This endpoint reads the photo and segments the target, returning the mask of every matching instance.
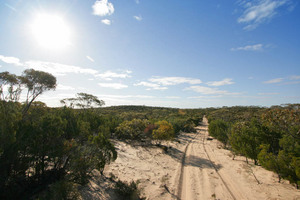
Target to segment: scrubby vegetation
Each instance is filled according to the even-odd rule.
[[[117,153],[111,139],[127,140],[141,142],[149,141],[172,140],[182,131],[189,132],[195,131],[194,127],[207,115],[210,123],[209,128],[210,134],[219,140],[236,154],[244,155],[264,167],[277,173],[279,178],[287,179],[298,186],[300,174],[300,109],[298,104],[273,107],[269,108],[251,107],[233,107],[198,109],[182,109],[139,106],[126,106],[102,107],[105,102],[90,94],[78,93],[76,97],[61,100],[63,107],[57,108],[49,108],[42,102],[36,101],[37,97],[49,90],[56,89],[56,78],[50,74],[29,69],[19,76],[5,72],[0,73],[0,199],[75,199],[80,197],[76,186],[88,183],[92,170],[97,169],[102,173],[106,164],[114,161],[117,157]],[[133,189],[133,194],[137,187],[135,183],[127,184],[119,182],[119,191]],[[19,103],[21,93],[26,93],[25,102]]]
[[[42,102],[36,101],[37,97],[49,90],[54,90],[56,86],[56,78],[49,73],[28,69],[20,76],[4,72],[0,73],[0,195],[0,199],[28,199],[32,198],[41,199],[76,199],[79,194],[76,189],[78,185],[83,185],[88,183],[92,170],[97,169],[102,173],[106,164],[116,159],[117,153],[110,139],[114,138],[125,140],[143,141],[148,140],[171,140],[181,131],[191,131],[195,124],[199,122],[203,115],[196,110],[184,110],[168,108],[159,108],[140,106],[127,106],[100,108],[105,102],[90,94],[78,93],[76,97],[60,100],[64,107],[56,108],[49,108]],[[26,93],[26,99],[24,103],[19,102],[21,93]],[[132,184],[127,186],[131,188]]]
[[[223,108],[209,112],[208,116],[210,124],[209,125],[209,130],[210,134],[218,139],[225,145],[229,145],[231,149],[235,154],[239,154],[251,159],[253,159],[255,164],[259,164],[268,169],[273,171],[278,174],[279,181],[283,178],[288,180],[298,188],[300,183],[300,104],[291,104],[289,105],[275,106],[270,108],[248,107],[241,107]]]

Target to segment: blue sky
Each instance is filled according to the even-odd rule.
[[[169,0],[87,0],[83,1],[77,0],[1,0],[0,5],[0,72],[7,71],[20,75],[27,67],[49,72],[57,77],[58,85],[55,91],[47,92],[37,99],[45,102],[50,106],[60,106],[59,100],[69,97],[74,97],[76,93],[83,92],[95,95],[104,100],[107,106],[114,105],[140,105],[188,108],[215,107],[241,105],[271,106],[286,103],[300,103],[300,6],[298,0],[233,0],[229,1],[215,0],[205,1],[193,0],[189,1]]]

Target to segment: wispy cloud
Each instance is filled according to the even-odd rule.
[[[24,64],[26,68],[33,68],[33,69],[47,72],[57,76],[63,76],[69,73],[83,74],[87,74],[94,75],[98,74],[98,71],[93,69],[85,68],[84,68],[77,66],[63,64],[51,62],[36,61],[34,60],[32,61],[28,61]]]
[[[71,90],[75,90],[75,88],[73,88],[73,87],[60,84],[58,84],[56,88],[58,90],[69,90],[67,91]]]
[[[136,19],[138,21],[142,21],[142,19],[143,19],[141,15],[137,16],[133,16],[135,20]]]
[[[186,97],[189,99],[204,99],[219,98],[223,96],[221,95],[218,95],[214,96],[196,96]]]
[[[140,0],[135,0],[136,4],[139,4],[140,2]]]
[[[198,93],[209,95],[239,95],[242,93],[235,93],[229,92],[225,90],[220,90],[217,88],[213,88],[202,86],[198,86],[199,85],[195,86],[191,86],[184,89],[185,90],[190,90],[194,91]]]
[[[268,95],[266,96],[273,95],[279,95],[279,93],[258,93],[258,95]]]
[[[112,80],[112,78],[129,78],[132,76],[128,75],[133,72],[127,70],[123,73],[117,73],[109,71],[107,71],[103,73],[97,74],[96,77],[99,77],[105,80]]]
[[[272,19],[277,13],[278,8],[286,4],[287,4],[288,0],[255,0],[257,1],[252,1],[250,2],[244,1],[243,5],[245,8],[244,12],[243,12],[242,16],[239,17],[237,21],[240,23],[246,24],[247,25],[243,28],[246,30],[252,30],[259,26],[259,25]]]
[[[128,88],[128,85],[123,84],[119,83],[99,83],[97,84],[101,87],[108,88],[117,89],[121,89]]]
[[[125,98],[132,99],[130,98],[135,99],[137,98],[142,99],[148,99],[155,98],[154,96],[142,95],[98,95],[99,97],[104,98],[108,98],[123,99]]]
[[[112,3],[108,2],[108,0],[99,0],[95,1],[95,2],[92,7],[93,9],[93,14],[99,16],[103,16],[112,15],[114,12],[114,7]]]
[[[169,88],[165,87],[162,87],[161,85],[154,83],[147,82],[141,81],[143,82],[140,82],[136,84],[133,85],[136,86],[143,86],[147,87],[147,90],[165,90]]]
[[[235,83],[231,80],[233,79],[227,78],[224,79],[220,81],[215,81],[205,83],[210,86],[217,86],[230,85]]]
[[[275,78],[277,79],[273,79],[266,81],[265,81],[262,83],[268,84],[272,84],[281,82],[285,79],[281,78]]]
[[[299,80],[300,78],[300,76],[294,75],[292,76],[290,76],[289,79],[292,80]]]
[[[88,56],[85,57],[92,62],[94,62],[94,59],[92,57]]]
[[[155,83],[160,84],[166,86],[172,85],[176,85],[185,83],[192,84],[199,84],[203,82],[199,79],[190,78],[182,77],[153,77],[155,78],[150,78],[149,81]]]
[[[16,8],[6,3],[4,5],[12,10],[16,12],[18,10]]]
[[[171,99],[180,99],[182,97],[178,96],[167,96],[164,98]]]
[[[111,20],[107,19],[104,19],[100,21],[102,22],[102,23],[107,25],[111,25]]]
[[[20,61],[20,59],[15,57],[11,57],[0,55],[0,59],[1,61],[9,64],[13,64],[17,66],[23,66],[23,65]]]
[[[203,86],[191,86],[184,89],[186,90],[190,90],[194,91],[198,93],[207,94],[227,94],[228,92],[224,90],[220,90],[216,88],[212,88]]]
[[[257,44],[253,45],[248,45],[241,47],[232,48],[229,50],[234,51],[259,51],[263,50],[263,45],[261,44]]]

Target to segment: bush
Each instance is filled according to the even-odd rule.
[[[209,134],[217,139],[225,145],[225,147],[226,147],[228,140],[229,124],[222,120],[214,120],[212,121],[211,121],[208,128],[209,128]]]
[[[71,182],[69,182],[65,180],[60,180],[50,185],[48,190],[40,194],[36,199],[39,200],[39,199],[44,200],[63,199],[66,200],[74,200],[81,199],[80,196],[80,194],[78,190],[77,185]]]
[[[130,121],[125,121],[120,124],[116,129],[116,133],[117,138],[122,139],[128,139],[137,140],[149,137],[145,131],[148,126],[150,123],[148,120],[144,119],[145,120],[139,119],[134,119]]]
[[[116,191],[119,195],[120,199],[125,200],[139,200],[146,199],[140,197],[140,192],[138,188],[138,182],[131,181],[133,182],[129,183],[123,182],[119,180],[118,180],[115,185],[115,189]]]
[[[153,139],[158,140],[172,140],[174,137],[174,130],[172,125],[168,122],[164,120],[162,121],[157,122],[158,128],[159,129],[153,130],[152,136],[153,134]]]

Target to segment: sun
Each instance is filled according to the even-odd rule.
[[[49,49],[58,50],[63,49],[70,45],[71,44],[70,39],[71,41],[71,34],[69,26],[66,24],[63,18],[57,15],[43,14],[37,14],[34,18],[33,22],[31,24],[31,30],[33,34],[34,37],[39,45],[45,48]]]

